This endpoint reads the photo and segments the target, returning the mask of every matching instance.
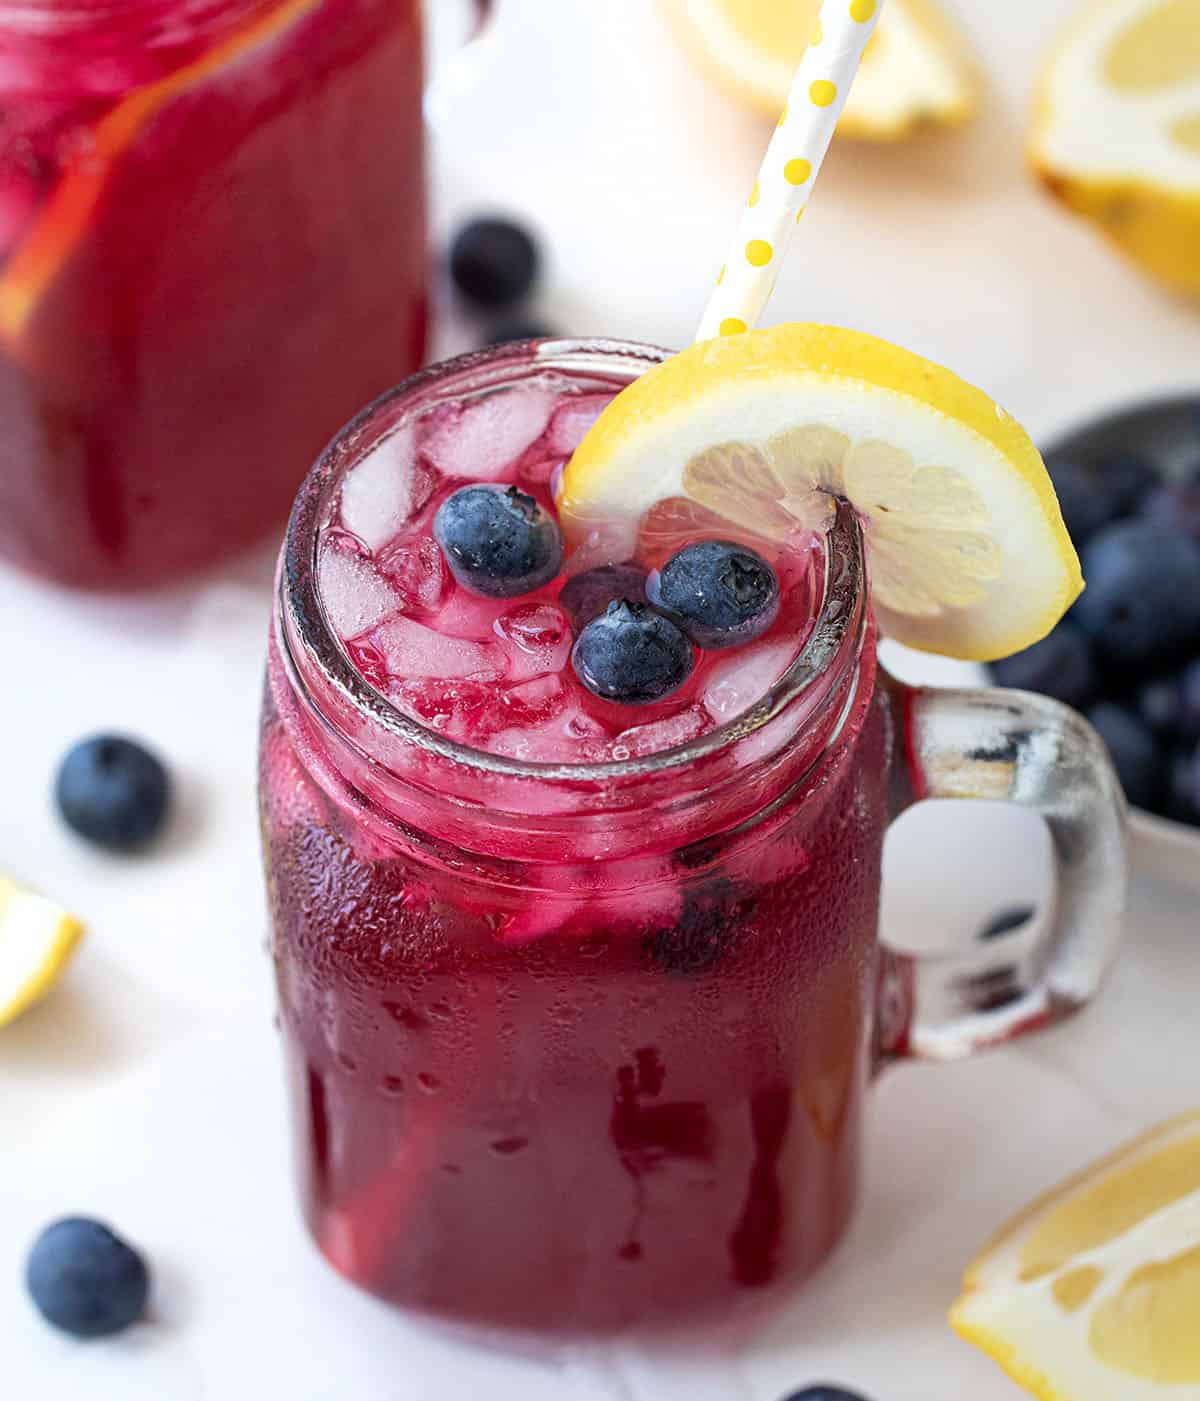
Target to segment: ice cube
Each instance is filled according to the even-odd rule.
[[[701,735],[710,725],[710,716],[699,706],[692,706],[676,714],[623,731],[617,736],[616,745],[625,749],[630,757],[643,757],[685,744]]]
[[[710,715],[717,723],[724,723],[735,718],[756,703],[786,671],[796,653],[796,642],[790,638],[777,639],[740,649],[714,667],[705,680],[702,702]]]
[[[422,448],[434,467],[444,475],[476,481],[515,481],[519,459],[545,430],[556,398],[549,389],[531,387],[496,392],[461,405],[435,411],[426,421]]]
[[[453,583],[444,555],[436,541],[428,536],[399,540],[384,551],[378,558],[379,571],[395,592],[404,611],[434,612],[444,601]]]
[[[550,676],[527,682],[510,690],[509,695],[520,701],[524,716],[522,723],[513,725],[496,734],[487,744],[488,750],[514,758],[543,763],[573,763],[602,762],[608,758],[608,731],[582,709],[559,677]],[[555,691],[542,689],[553,686]]]
[[[416,458],[414,430],[410,427],[398,431],[379,445],[347,474],[341,490],[341,522],[373,551],[385,545],[429,499],[434,489],[434,476]]]
[[[377,572],[369,558],[356,555],[327,543],[321,552],[318,570],[318,590],[327,618],[343,641],[359,636],[402,608],[400,599]]]
[[[448,598],[436,615],[436,626],[440,632],[482,640],[491,640],[494,621],[511,607],[511,600],[501,599],[490,599],[474,594],[464,588],[452,588]]]
[[[497,618],[493,626],[504,647],[508,660],[508,677],[515,681],[561,672],[567,664],[572,644],[571,624],[567,616],[560,608],[548,603],[529,603],[517,607]]]
[[[547,437],[547,444],[552,453],[565,457],[571,456],[614,396],[605,394],[591,394],[570,397],[558,407],[553,415]]]
[[[505,672],[505,658],[499,644],[476,642],[443,634],[405,617],[399,617],[379,628],[372,639],[385,659],[389,675],[396,679],[429,678],[444,680],[469,679],[483,681],[499,679]]]
[[[519,476],[526,483],[540,485],[551,483],[562,471],[565,465],[565,459],[559,456],[544,457],[539,455],[531,455],[522,459],[519,470]]]
[[[402,681],[391,685],[388,694],[395,704],[413,719],[451,739],[478,746],[485,743],[489,736],[511,725],[512,717],[501,693],[493,684],[471,680],[453,681],[427,678]]]
[[[563,709],[566,703],[566,689],[560,676],[546,675],[506,688],[503,694],[503,702],[511,716],[520,720],[523,725],[543,724],[555,718]]]

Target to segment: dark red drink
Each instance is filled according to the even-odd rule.
[[[887,818],[891,731],[876,679],[855,528],[844,519],[818,552],[815,590],[793,559],[781,621],[760,641],[706,659],[671,700],[624,714],[573,689],[563,652],[511,651],[511,605],[464,597],[421,554],[431,512],[446,488],[469,478],[544,484],[590,410],[654,359],[636,348],[547,346],[538,356],[513,347],[426,372],[359,418],[311,474],[295,510],[285,554],[262,740],[263,825],[283,1026],[307,1219],[322,1251],[349,1279],[396,1303],[482,1324],[575,1332],[717,1312],[812,1271],[842,1231],[854,1198],[862,1094],[872,1057],[880,851]],[[739,668],[758,688],[735,703],[736,675],[717,676],[716,666]],[[552,613],[564,581],[559,577],[533,603]]]
[[[348,414],[420,360],[424,342],[426,283],[419,0],[126,0],[111,6],[65,8],[37,0],[0,12],[0,551],[29,569],[74,586],[121,587],[160,582],[245,546],[280,520],[308,463]]]

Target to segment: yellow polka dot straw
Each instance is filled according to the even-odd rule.
[[[876,24],[884,0],[824,0],[815,30],[798,68],[788,100],[771,141],[713,296],[700,323],[697,340],[739,333],[756,324],[773,289],[787,245],[799,221],[829,145],[863,53]]]

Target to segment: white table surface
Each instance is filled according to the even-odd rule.
[[[1194,894],[1147,879],[1135,881],[1125,955],[1097,1007],[1068,1027],[968,1064],[893,1070],[873,1094],[864,1203],[846,1242],[819,1277],[757,1336],[540,1354],[467,1346],[360,1297],[318,1262],[293,1213],[264,938],[252,772],[269,565],[266,554],[189,591],[138,602],[79,600],[0,574],[2,787],[0,865],[51,890],[86,916],[90,935],[62,988],[0,1038],[0,1394],[29,1401],[111,1397],[126,1401],[418,1401],[485,1394],[496,1401],[618,1397],[649,1401],[772,1401],[808,1380],[837,1379],[884,1401],[1011,1401],[1020,1394],[942,1322],[963,1264],[984,1236],[1032,1194],[1147,1123],[1200,1101],[1194,1018],[1200,943]],[[1200,315],[1148,286],[1033,190],[1022,167],[1021,138],[1033,66],[1070,0],[957,1],[992,84],[985,113],[972,131],[895,149],[835,149],[779,289],[773,315],[844,322],[907,343],[985,386],[1039,434],[1145,392],[1196,383]],[[483,205],[521,209],[543,228],[552,257],[543,309],[565,328],[679,344],[688,340],[766,137],[764,126],[703,86],[670,43],[652,0],[500,0],[501,18],[481,71],[440,127],[433,155],[440,225]],[[116,1342],[80,1347],[51,1334],[31,1312],[19,1280],[26,1243],[46,1220],[72,1210],[106,1216],[147,1249],[157,1273],[153,1321]],[[145,736],[168,756],[181,787],[180,810],[168,841],[150,857],[122,862],[89,852],[59,826],[48,797],[56,760],[78,734],[109,726]],[[1045,848],[1028,827],[994,819],[986,864],[936,812],[892,854],[891,926],[968,923],[1038,887]]]

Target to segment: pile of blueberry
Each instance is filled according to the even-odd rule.
[[[598,697],[625,704],[647,704],[666,698],[686,681],[695,666],[695,646],[711,651],[747,642],[767,631],[778,614],[780,595],[777,577],[769,564],[754,551],[731,542],[712,540],[687,545],[650,576],[633,565],[605,566],[579,574],[564,587],[559,601],[572,618],[577,634],[571,661],[581,684]],[[434,534],[456,579],[466,589],[488,598],[510,598],[535,591],[557,575],[563,560],[563,542],[556,522],[533,497],[512,486],[479,484],[460,488],[444,500],[435,515]]]
[[[521,340],[553,337],[557,331],[523,309],[535,288],[543,259],[536,239],[527,229],[506,217],[478,217],[461,226],[451,242],[448,260],[449,274],[459,297],[492,321],[487,343],[498,344]]]
[[[1048,463],[1069,532],[1080,554],[1087,589],[1056,629],[1043,642],[992,666],[995,679],[1002,685],[1041,692],[1083,711],[1109,747],[1129,801],[1144,810],[1200,826],[1200,463],[1183,483],[1167,485],[1155,468],[1135,455],[1087,463],[1066,459]]]

